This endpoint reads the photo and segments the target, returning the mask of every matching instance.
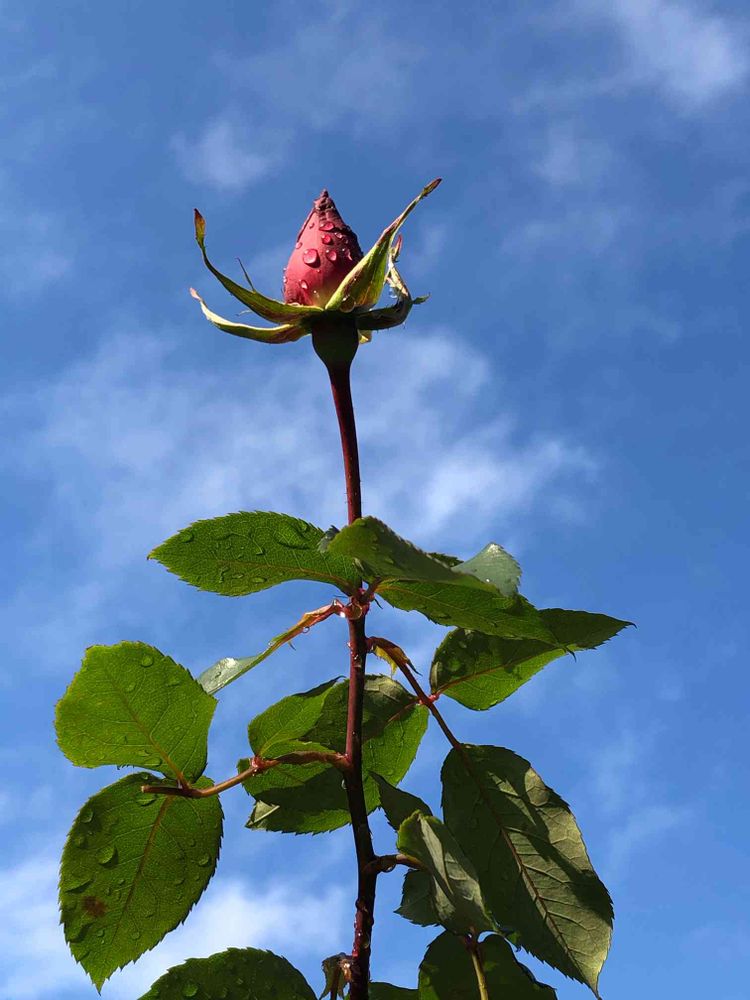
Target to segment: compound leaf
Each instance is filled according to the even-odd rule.
[[[338,828],[349,822],[349,813],[341,773],[327,764],[317,762],[303,766],[288,764],[280,765],[246,780],[243,787],[258,801],[248,823],[248,827],[291,832],[321,832]],[[393,784],[402,780],[413,760],[427,725],[427,710],[397,682],[383,675],[370,675],[366,678],[363,717],[363,766],[365,797],[369,812],[379,805],[379,789],[370,772],[375,771]],[[301,750],[317,750],[344,753],[345,743],[348,681],[342,681],[317,695],[309,692],[313,700],[324,694],[325,700],[317,721],[305,732],[285,741],[276,738],[270,726],[262,723],[261,734],[266,743],[273,739],[274,756]],[[237,766],[243,771],[249,764],[243,759]]]
[[[222,810],[217,796],[200,799],[141,793],[143,783],[154,783],[153,775],[142,773],[129,776],[103,789],[86,802],[74,822],[62,854],[60,885],[61,920],[70,950],[98,988],[115,971],[154,947],[171,930],[184,920],[206,887],[216,868],[222,833]],[[207,779],[199,779],[199,788],[211,784]]]

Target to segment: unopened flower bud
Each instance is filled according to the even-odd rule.
[[[297,240],[284,273],[283,292],[285,302],[303,305],[324,307],[346,276],[363,257],[356,234],[343,220],[326,189],[314,202],[313,207],[298,235]]]

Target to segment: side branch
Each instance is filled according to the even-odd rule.
[[[305,765],[312,763],[326,763],[342,771],[348,771],[346,756],[342,754],[317,751],[298,751],[275,758],[254,757],[248,768],[229,779],[205,788],[197,788],[187,783],[173,786],[157,785],[141,785],[141,792],[145,793],[192,798],[206,798],[220,793],[241,783],[247,779],[281,764]]]

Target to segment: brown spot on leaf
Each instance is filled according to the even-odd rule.
[[[107,911],[107,907],[104,901],[94,896],[90,895],[83,899],[83,909],[89,914],[97,918],[103,917]]]

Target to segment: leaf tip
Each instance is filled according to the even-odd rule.
[[[205,231],[206,225],[205,220],[197,208],[194,211],[195,236],[199,244],[202,244],[205,236]]]

